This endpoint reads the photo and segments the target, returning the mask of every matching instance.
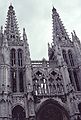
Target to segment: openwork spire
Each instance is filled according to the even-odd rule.
[[[53,6],[52,12],[53,26],[53,37],[55,35],[57,37],[61,40],[62,38],[67,39],[69,39],[69,37],[65,29],[65,27],[64,27],[59,15],[57,12],[57,11]]]
[[[7,15],[7,19],[5,28],[7,36],[8,41],[9,40],[13,40],[11,39],[16,40],[20,40],[20,33],[19,33],[17,20],[15,14],[14,7],[13,9],[12,3],[9,7],[8,14]]]

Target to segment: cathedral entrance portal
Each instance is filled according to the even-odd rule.
[[[17,106],[13,108],[12,113],[12,120],[25,120],[26,115],[25,117],[25,111],[21,106],[17,105]]]
[[[47,103],[40,108],[37,113],[36,120],[68,120],[68,116],[67,118],[66,114],[61,107],[57,105],[50,102],[48,103]]]

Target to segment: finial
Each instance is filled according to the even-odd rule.
[[[72,37],[73,36],[73,32],[71,32]]]
[[[12,0],[10,0],[10,4],[9,9],[13,9],[12,2]]]
[[[77,36],[75,30],[73,30],[74,35]]]
[[[73,32],[71,32],[72,38],[74,41],[73,37],[74,38]]]
[[[10,0],[10,6],[12,6],[12,0]]]
[[[56,12],[56,8],[55,10],[54,5],[52,11],[52,12]]]
[[[10,6],[12,6],[12,2],[10,2]]]
[[[23,40],[27,40],[27,36],[25,30],[25,28],[23,28]]]
[[[25,28],[23,28],[23,34],[25,34]]]

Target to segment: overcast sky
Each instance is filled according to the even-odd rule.
[[[75,30],[79,38],[81,39],[81,0],[12,0],[12,3],[14,7],[16,14],[19,26],[20,31],[22,34],[22,30],[24,26],[26,28],[26,32],[28,37],[28,41],[30,48],[31,59],[35,60],[40,59],[41,61],[43,57],[47,59],[48,59],[48,42],[51,43],[52,41],[52,15],[51,17],[52,12],[51,12],[53,5],[56,8],[66,29],[67,29],[68,34],[70,35],[71,31]],[[4,27],[5,23],[8,9],[11,0],[0,0],[0,25],[3,25]]]

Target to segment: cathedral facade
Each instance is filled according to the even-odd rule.
[[[52,45],[48,44],[48,54],[49,60],[43,59],[39,61],[31,60],[29,46],[26,33],[24,27],[23,30],[23,39],[21,39],[18,27],[14,9],[12,5],[10,5],[8,11],[5,29],[3,32],[3,27],[1,27],[0,32],[0,120],[81,120],[81,45],[80,41],[75,32],[74,30],[72,33],[72,41],[69,37],[63,25],[59,15],[56,10],[53,6],[52,12],[53,30],[53,39],[51,44]]]

